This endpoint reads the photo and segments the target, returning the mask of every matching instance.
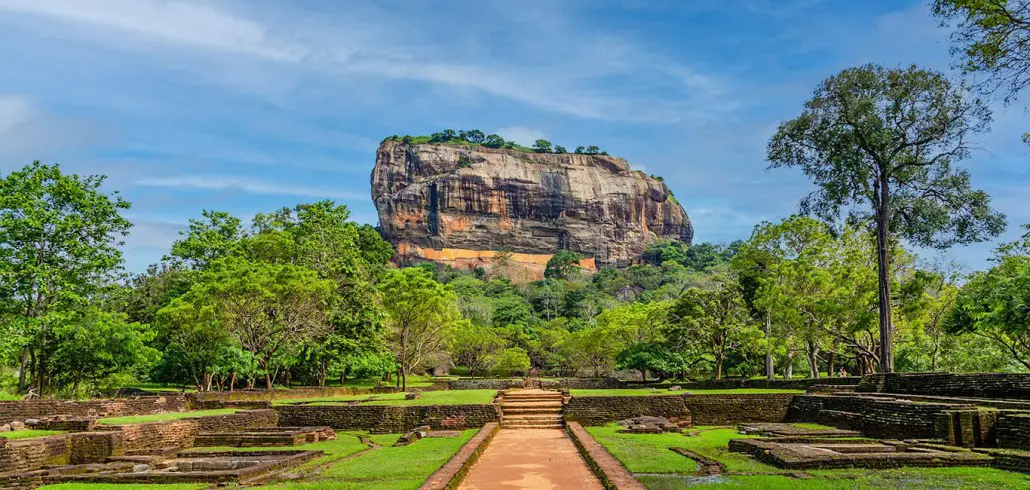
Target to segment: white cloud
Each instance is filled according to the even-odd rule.
[[[134,33],[170,42],[254,55],[282,61],[296,61],[304,56],[303,49],[269,39],[268,29],[260,23],[233,15],[206,4],[182,1],[144,0],[0,0],[0,9],[46,16]]]
[[[283,184],[242,177],[237,177],[213,175],[191,175],[189,176],[163,177],[148,177],[137,180],[135,184],[148,187],[183,188],[206,190],[237,190],[252,194],[273,195],[291,195],[321,198],[352,199],[368,199],[367,194],[322,187]]]
[[[38,110],[30,98],[20,95],[4,94],[0,94],[0,135],[1,135],[25,123],[38,116]]]
[[[0,170],[22,166],[32,160],[37,160],[50,162],[59,159],[68,150],[92,144],[103,136],[103,129],[93,122],[82,120],[52,117],[41,110],[33,98],[19,94],[0,94]]]
[[[193,73],[216,83],[238,86],[242,90],[259,94],[294,88],[293,76],[312,76],[350,82],[359,77],[415,81],[458,89],[469,89],[521,102],[547,111],[591,119],[670,123],[685,119],[708,119],[727,110],[723,81],[661,56],[631,40],[583,28],[558,7],[542,21],[536,17],[520,23],[518,16],[491,25],[490,31],[478,30],[463,17],[470,10],[455,6],[432,17],[399,11],[378,10],[375,6],[348,4],[342,15],[318,15],[272,3],[259,10],[245,2],[237,5],[250,11],[228,11],[220,3],[179,0],[0,0],[0,11],[93,28],[87,35],[80,29],[58,29],[56,35],[104,43],[109,48],[134,52],[151,48],[126,36],[201,52],[242,55],[242,60],[211,66],[211,60],[194,60]],[[500,47],[504,55],[481,55],[483,41],[502,31],[520,40],[513,45]],[[483,9],[510,13],[504,5],[486,5]],[[301,66],[285,72],[279,63]],[[270,61],[274,63],[253,65],[252,61]],[[475,48],[462,55],[470,42]],[[405,10],[421,11],[416,5]],[[267,90],[255,85],[268,84]]]
[[[520,126],[511,126],[498,129],[494,132],[507,140],[513,141],[524,146],[532,146],[537,139],[546,139],[544,132],[538,129],[531,128]]]

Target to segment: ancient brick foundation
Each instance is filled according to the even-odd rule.
[[[198,432],[217,430],[221,432],[230,432],[262,427],[274,427],[277,422],[277,412],[270,410],[245,411],[227,415],[200,417],[177,420],[117,426],[100,426],[103,430],[65,434],[20,440],[0,439],[0,471],[28,471],[38,469],[44,465],[100,463],[111,457],[138,450],[169,447],[184,448],[191,447]]]
[[[567,420],[578,422],[584,425],[602,425],[615,421],[641,416],[657,416],[676,419],[689,424],[691,420],[691,413],[684,402],[684,397],[680,395],[652,395],[650,396],[600,396],[572,397],[565,407],[564,413]]]
[[[694,425],[731,425],[743,422],[781,422],[785,420],[788,410],[795,395],[789,394],[742,394],[738,395],[730,394],[708,394],[704,395],[687,395],[683,397],[686,408],[691,414]]]
[[[923,403],[891,398],[850,395],[807,395],[795,395],[786,418],[790,422],[817,422],[844,428],[854,429],[875,437],[894,438],[933,438],[937,436],[936,425],[938,417],[943,416],[949,411],[974,409],[972,405],[956,403]]]
[[[274,407],[278,413],[280,426],[328,426],[338,430],[368,430],[375,433],[392,433],[405,432],[426,424],[434,429],[469,429],[481,427],[487,423],[500,421],[500,409],[494,405],[442,405],[420,406],[330,405],[295,405]]]
[[[891,373],[865,376],[856,388],[856,392],[870,392],[989,398],[1007,398],[1030,399],[1030,374],[989,373],[971,374],[927,373]]]
[[[679,385],[687,389],[744,389],[748,388],[763,389],[792,389],[805,390],[815,385],[855,386],[859,384],[863,378],[859,376],[851,376],[847,377],[815,378],[781,379],[770,380],[764,379],[737,379],[709,380],[686,383]]]
[[[790,394],[717,394],[695,395],[603,396],[572,396],[565,408],[566,419],[579,422],[584,425],[601,425],[611,422],[646,415],[664,417],[695,425],[730,425],[742,422],[782,422],[786,417],[794,395]]]
[[[185,411],[189,409],[186,397],[179,395],[162,395],[162,396],[76,401],[52,400],[0,401],[0,424],[28,419],[38,419],[62,415],[99,418]]]
[[[221,408],[225,402],[260,402],[290,399],[321,398],[399,392],[396,387],[367,388],[335,387],[303,387],[301,388],[266,390],[217,391],[192,393],[187,395],[193,408],[198,409]]]

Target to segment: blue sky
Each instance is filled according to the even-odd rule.
[[[949,71],[948,38],[921,1],[642,0],[410,1],[0,0],[0,173],[36,160],[59,163],[77,173],[101,173],[134,204],[127,216],[136,224],[125,246],[128,270],[139,271],[160,258],[185,224],[204,209],[226,210],[243,217],[302,202],[330,198],[351,207],[355,220],[376,223],[368,182],[377,142],[391,134],[426,134],[445,128],[477,128],[528,144],[540,136],[566,146],[595,144],[649,172],[664,176],[695,223],[697,240],[720,242],[746,237],[757,222],[788,216],[811,187],[804,177],[790,170],[766,170],[765,145],[780,120],[796,116],[818,82],[843,68],[873,61],[891,66],[913,63]],[[1009,219],[1008,240],[1018,235],[1018,224],[1030,223],[1028,147],[1019,140],[1030,124],[1024,104],[996,108],[993,131],[978,141],[984,149],[963,164]],[[995,242],[951,249],[945,257],[982,268]]]

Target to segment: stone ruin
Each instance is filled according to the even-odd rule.
[[[617,421],[617,424],[626,428],[619,431],[621,433],[652,434],[656,434],[670,432],[680,432],[681,428],[675,423],[664,417],[648,416],[641,416],[628,419]]]

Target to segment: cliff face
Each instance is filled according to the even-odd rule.
[[[665,184],[637,171],[632,171],[625,160],[602,155],[540,154],[507,150],[385,141],[378,149],[376,164],[371,176],[372,194],[385,238],[397,247],[397,260],[404,262],[422,258],[461,267],[516,267],[525,280],[538,278],[551,255],[562,248],[578,251],[588,258],[580,265],[590,269],[603,265],[627,265],[640,257],[648,242],[658,238],[692,241],[693,229],[684,209],[670,197]]]

